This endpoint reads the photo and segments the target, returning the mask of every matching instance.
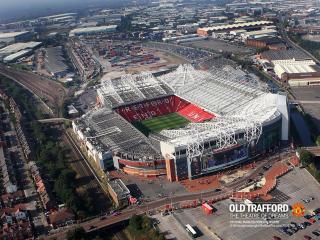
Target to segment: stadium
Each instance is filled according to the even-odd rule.
[[[88,153],[103,170],[113,166],[129,174],[149,177],[161,175],[167,175],[168,181],[179,181],[183,179],[192,179],[231,167],[240,164],[257,155],[279,146],[283,142],[288,140],[289,114],[288,110],[287,97],[281,94],[275,94],[268,91],[266,85],[262,84],[256,76],[245,72],[229,65],[214,67],[207,71],[195,69],[190,65],[181,65],[172,72],[156,77],[148,72],[135,75],[125,75],[118,79],[104,81],[97,91],[97,108],[92,110],[73,122],[73,129],[82,145],[86,147]]]

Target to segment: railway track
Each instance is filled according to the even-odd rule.
[[[44,104],[49,106],[48,107],[59,116],[59,110],[68,94],[67,90],[58,83],[39,76],[35,74],[28,72],[19,70],[15,70],[7,67],[3,65],[0,65],[0,74],[13,80],[20,84],[35,95],[42,100]],[[43,100],[44,98],[46,102],[43,101]]]
[[[98,187],[99,189],[99,184],[95,183],[97,180],[93,177],[91,172],[88,168],[84,163],[85,159],[84,161],[82,154],[80,154],[78,150],[75,146],[74,140],[68,135],[67,134],[63,134],[63,139],[70,147],[74,155],[75,157],[76,155],[76,160],[71,163],[76,169],[76,170],[79,174],[80,175],[86,177],[91,177],[90,181],[88,182],[87,187],[93,189]]]
[[[69,163],[74,165],[74,167],[79,174],[79,175],[91,178],[83,185],[85,185],[88,191],[92,196],[95,201],[95,208],[101,212],[106,212],[110,206],[111,205],[111,201],[108,194],[105,189],[104,189],[100,180],[97,176],[94,171],[91,167],[87,162],[87,161],[79,149],[74,139],[66,132],[63,136],[64,141],[69,145],[73,153],[76,157],[76,161],[72,163]]]

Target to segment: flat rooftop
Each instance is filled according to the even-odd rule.
[[[31,41],[32,42],[20,43],[15,43],[7,46],[1,49],[0,50],[0,55],[12,54],[13,53],[18,52],[22,50],[29,49],[33,49],[41,45],[42,44],[41,42],[37,42]]]
[[[3,33],[5,32],[0,32],[0,38],[7,38],[14,37],[25,34],[26,33],[28,33],[28,31],[24,31],[20,32],[11,32]]]
[[[265,25],[271,24],[274,22],[268,21],[256,21],[252,22],[239,23],[223,25],[209,27],[201,28],[202,30],[207,31],[214,31],[228,29],[238,28],[254,26]]]
[[[289,49],[287,50],[283,50],[277,51],[273,50],[269,50],[261,54],[262,57],[267,59],[271,61],[278,60],[286,60],[290,59],[301,60],[310,60],[311,58],[311,57],[307,55],[307,54],[300,50],[293,49]]]
[[[129,189],[126,186],[121,179],[114,179],[108,182],[108,183],[113,190],[116,194],[119,199],[122,199],[127,197],[130,193]]]

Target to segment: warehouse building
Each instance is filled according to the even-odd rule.
[[[22,31],[24,32],[14,32],[0,33],[0,43],[6,43],[6,44],[18,42],[30,41],[33,37],[35,35],[31,32],[27,31]]]
[[[282,41],[282,40],[277,37],[273,37],[267,36],[266,37],[256,38],[247,38],[245,42],[246,45],[248,46],[260,48],[267,48],[273,50],[286,50],[287,47],[286,46]]]
[[[255,21],[255,22],[235,23],[234,24],[222,25],[212,26],[214,27],[199,28],[197,29],[197,33],[202,36],[207,36],[212,35],[212,33],[218,32],[222,32],[235,30],[239,29],[252,30],[257,30],[261,29],[262,26],[266,26],[271,25],[274,23],[270,21]]]
[[[108,33],[112,33],[116,31],[117,25],[110,25],[108,26],[93,27],[83,28],[79,28],[71,30],[69,34],[69,37],[85,35],[99,34]]]
[[[12,54],[3,58],[3,62],[5,63],[9,63],[14,62],[18,60],[19,60],[19,59],[32,54],[32,50],[28,49],[24,50],[22,50],[18,52]]]
[[[123,207],[128,205],[129,204],[130,192],[128,188],[126,186],[121,179],[114,179],[109,181],[108,182],[108,191],[110,195],[115,203],[117,207]]]
[[[1,49],[0,50],[0,59],[2,59],[5,57],[15,53],[19,52],[23,50],[33,50],[39,47],[43,43],[39,42],[27,42],[25,43],[15,43],[7,46]]]
[[[275,74],[283,81],[286,82],[291,86],[307,86],[320,85],[320,69],[313,60],[308,60],[304,61],[288,60],[273,60]]]
[[[299,61],[306,60],[311,60],[311,57],[307,55],[307,54],[300,50],[294,49],[289,49],[287,50],[277,51],[271,50],[263,52],[260,55],[261,58],[270,61],[268,62],[272,62],[276,60],[295,60]]]

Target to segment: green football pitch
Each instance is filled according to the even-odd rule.
[[[170,113],[172,114],[165,115],[142,121],[142,124],[151,132],[160,132],[161,130],[168,129],[173,129],[182,127],[188,124],[190,121],[176,113]]]

